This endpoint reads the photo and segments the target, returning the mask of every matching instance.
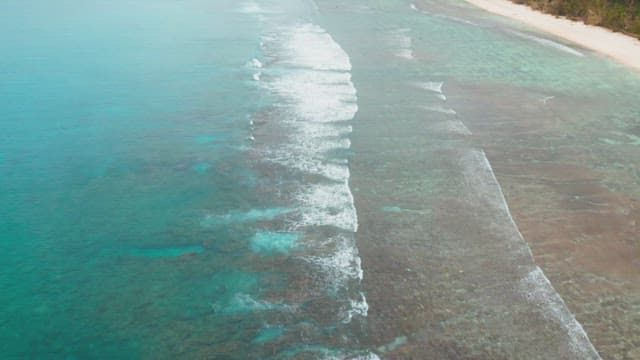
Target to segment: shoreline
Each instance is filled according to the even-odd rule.
[[[467,2],[486,11],[512,19],[557,36],[606,56],[627,66],[640,71],[640,40],[630,36],[614,32],[606,28],[590,25],[545,13],[533,9],[528,6],[514,3],[509,0],[464,0]]]

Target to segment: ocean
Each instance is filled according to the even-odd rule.
[[[633,237],[639,192],[640,76],[589,51],[485,13],[459,1],[210,0],[6,1],[0,4],[0,265],[0,357],[10,359],[312,359],[457,358],[598,359],[600,354],[633,354],[640,346],[633,316],[611,314],[613,309],[637,309],[640,291],[634,288],[639,245]],[[608,234],[597,229],[558,228],[559,224],[593,222],[575,215],[584,214],[617,221]],[[542,241],[569,233],[570,248]],[[620,326],[604,330],[602,316]],[[603,293],[589,288],[602,283],[612,287]],[[607,261],[619,261],[627,266],[611,270]],[[618,230],[620,240],[601,243]],[[601,301],[617,294],[612,304]]]

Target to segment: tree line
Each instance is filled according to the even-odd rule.
[[[581,20],[588,24],[606,27],[615,31],[622,32],[640,38],[640,0],[513,0],[514,2],[528,5],[535,9],[552,14],[566,17],[575,20]]]

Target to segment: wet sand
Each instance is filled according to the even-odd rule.
[[[508,0],[466,0],[466,1],[487,11],[516,20],[568,40],[589,49],[594,50],[633,68],[640,70],[640,40],[635,38],[600,27],[589,25],[536,11],[527,6],[514,3]]]

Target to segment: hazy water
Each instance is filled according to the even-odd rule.
[[[311,3],[295,2],[273,4],[265,11],[256,3],[228,1],[134,1],[73,3],[63,1],[44,4],[36,2],[5,2],[2,6],[2,179],[2,278],[2,352],[6,357],[75,358],[263,357],[280,354],[341,354],[350,341],[338,334],[356,318],[366,315],[367,304],[357,285],[362,275],[354,237],[358,222],[349,185],[348,161],[341,152],[348,150],[351,127],[340,123],[350,120],[357,110],[348,57],[322,28],[310,22]],[[256,134],[265,123],[275,128],[261,132],[265,139],[254,143]],[[304,91],[313,93],[320,106],[304,97]],[[313,342],[307,351],[300,337]]]
[[[593,355],[587,338],[534,263],[511,218],[482,146],[473,142],[471,109],[462,96],[475,86],[510,86],[549,99],[607,99],[605,109],[621,108],[619,127],[639,112],[633,95],[640,85],[626,70],[580,50],[498,22],[456,2],[421,4],[419,12],[404,1],[361,2],[305,1],[117,1],[71,2],[6,1],[0,7],[0,238],[0,342],[0,352],[9,358],[374,358],[404,347],[410,354],[439,354],[447,340],[497,355],[561,353],[568,358]],[[408,317],[396,311],[408,293],[431,297],[428,308]],[[423,280],[406,283],[394,264],[404,262]],[[485,276],[455,279],[443,275],[448,268]],[[622,158],[630,149],[595,149]],[[555,352],[540,345],[550,340],[566,347]],[[424,349],[415,349],[427,336],[436,340]],[[461,317],[443,315],[445,305]],[[517,345],[502,347],[494,338]],[[594,112],[586,121],[598,122]]]
[[[2,353],[9,357],[100,358],[122,358],[178,352],[178,342],[164,339],[180,324],[211,312],[210,304],[223,296],[215,279],[225,270],[242,286],[251,286],[257,277],[251,272],[230,272],[236,267],[213,260],[221,255],[211,248],[241,238],[240,232],[231,230],[224,234],[207,232],[199,226],[200,218],[210,211],[223,212],[260,203],[253,191],[255,176],[247,164],[243,149],[249,132],[247,114],[261,105],[256,90],[249,81],[250,73],[241,66],[257,51],[256,28],[252,20],[237,12],[235,2],[156,2],[152,1],[92,2],[10,2],[2,4],[2,142],[1,217],[2,227]],[[181,253],[198,253],[190,257]]]

